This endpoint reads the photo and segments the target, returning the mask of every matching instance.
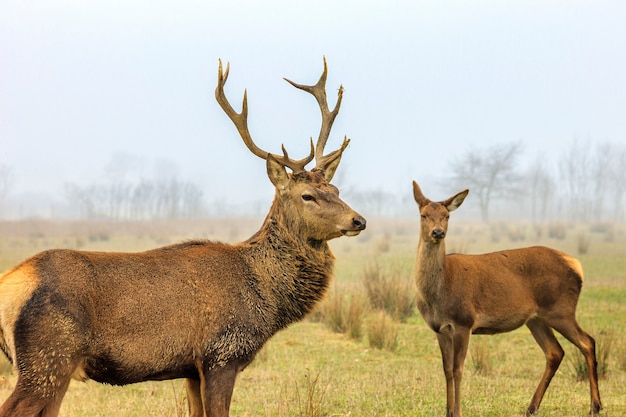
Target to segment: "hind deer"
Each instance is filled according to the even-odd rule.
[[[216,99],[237,128],[244,142],[252,153],[266,161],[267,175],[275,187],[275,198],[261,229],[246,241],[234,245],[208,241],[191,241],[139,253],[106,253],[57,249],[41,252],[0,276],[0,346],[17,370],[17,381],[14,390],[0,409],[0,417],[57,416],[71,378],[121,385],[150,380],[185,378],[190,416],[228,416],[235,378],[253,359],[256,353],[273,334],[305,316],[324,295],[333,273],[334,257],[326,241],[343,236],[357,236],[366,226],[366,220],[339,198],[338,189],[329,183],[349,142],[346,137],[338,150],[324,154],[324,148],[341,103],[342,87],[333,111],[328,108],[325,89],[327,67],[324,59],[324,70],[317,84],[311,86],[289,83],[315,96],[322,112],[322,127],[315,148],[311,139],[311,155],[299,160],[291,159],[283,146],[283,156],[264,152],[254,144],[247,126],[247,101],[245,92],[241,113],[235,112],[223,93],[230,67],[224,71],[219,63]],[[309,171],[304,168],[314,157],[317,165]]]
[[[469,191],[465,190],[443,201],[433,202],[424,196],[418,184],[413,181],[413,193],[420,212],[420,230],[415,269],[418,308],[425,321],[436,334],[441,352],[446,383],[447,401],[446,417],[461,417],[461,383],[464,363],[471,334],[492,334],[508,332],[526,325],[545,354],[546,365],[542,378],[526,412],[527,416],[536,414],[546,390],[565,354],[552,330],[556,330],[577,347],[585,357],[589,373],[591,400],[591,414],[597,414],[601,408],[598,384],[594,339],[581,328],[575,318],[576,308],[583,281],[582,268],[578,260],[554,249],[538,246],[477,255],[445,254],[445,243],[449,214],[461,205]]]

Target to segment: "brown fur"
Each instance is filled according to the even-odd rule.
[[[208,241],[191,241],[139,253],[112,253],[65,250],[48,250],[32,257],[0,277],[0,345],[18,370],[16,388],[0,409],[0,417],[56,416],[71,377],[121,385],[150,380],[186,378],[190,413],[192,417],[227,416],[236,375],[252,361],[256,353],[273,334],[305,316],[324,295],[332,277],[334,258],[326,241],[344,235],[356,235],[365,228],[365,220],[338,197],[338,189],[329,183],[340,159],[340,154],[311,170],[288,175],[283,164],[269,155],[267,159],[267,174],[276,187],[275,199],[261,229],[247,241],[234,245]]]
[[[598,388],[594,340],[577,323],[575,317],[576,307],[583,281],[582,268],[577,260],[559,251],[539,246],[477,255],[445,254],[445,236],[447,232],[449,213],[460,206],[468,193],[468,189],[442,202],[433,202],[424,197],[418,185],[414,182],[414,197],[419,206],[421,218],[416,264],[417,305],[427,324],[436,332],[441,350],[447,389],[447,416],[461,417],[460,390],[464,362],[471,334],[493,334],[511,331],[525,324],[530,330],[546,356],[546,367],[543,376],[527,410],[526,415],[536,414],[544,394],[565,353],[554,336],[553,329],[558,331],[579,348],[586,358],[590,376],[591,414],[597,414],[601,407]]]

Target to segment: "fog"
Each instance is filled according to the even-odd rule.
[[[313,97],[287,84],[282,77],[313,85],[322,73],[324,55],[329,67],[327,90],[332,107],[340,84],[346,88],[341,109],[326,149],[338,148],[344,135],[351,138],[335,180],[343,191],[381,190],[411,199],[411,180],[417,180],[427,195],[443,199],[460,190],[442,185],[451,162],[469,150],[522,140],[521,171],[539,159],[551,170],[574,143],[626,145],[626,4],[622,1],[282,1],[121,1],[117,0],[55,1],[32,0],[0,2],[0,172],[9,173],[6,190],[0,201],[4,218],[62,216],[68,205],[67,185],[84,187],[117,179],[176,178],[200,186],[205,206],[257,214],[268,208],[274,191],[266,175],[264,162],[246,149],[234,126],[215,101],[218,59],[230,63],[230,76],[225,91],[232,105],[239,110],[244,88],[248,91],[250,132],[259,147],[278,154],[282,143],[295,159],[307,154],[309,138],[318,136],[320,113]]]

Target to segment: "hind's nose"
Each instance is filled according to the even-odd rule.
[[[354,217],[352,221],[353,222],[353,226],[359,230],[364,230],[366,227],[366,219],[359,215],[358,215]]]
[[[436,239],[443,239],[445,236],[445,231],[442,229],[434,229],[431,233],[431,237],[432,237]]]

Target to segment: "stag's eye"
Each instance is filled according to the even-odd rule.
[[[303,200],[306,201],[316,201],[315,197],[309,194],[303,194],[302,197]]]

